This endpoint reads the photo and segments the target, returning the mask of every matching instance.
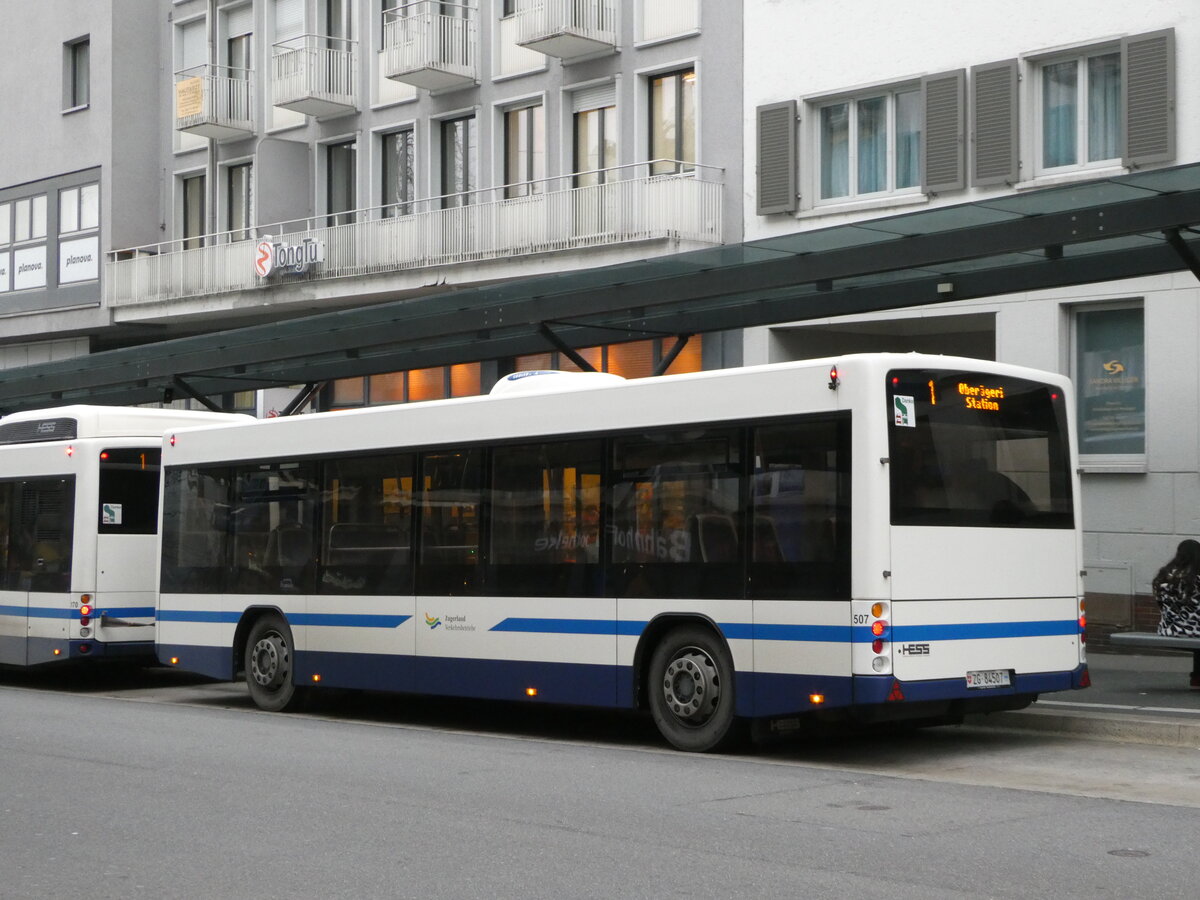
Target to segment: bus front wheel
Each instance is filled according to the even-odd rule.
[[[244,669],[249,692],[254,703],[263,710],[277,712],[293,708],[300,697],[294,681],[294,646],[291,632],[284,618],[270,613],[258,619],[251,628],[245,648]]]
[[[687,751],[706,752],[726,748],[739,737],[741,723],[735,716],[734,670],[731,656],[724,642],[708,628],[690,625],[673,629],[656,646],[651,657],[649,671],[649,704],[654,721],[663,737],[676,748]]]

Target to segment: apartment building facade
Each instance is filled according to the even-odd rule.
[[[969,203],[979,205],[974,217],[1003,216],[1005,200],[1028,203],[1040,188],[1058,188],[1055,199],[1084,204],[1104,191],[1132,190],[1105,179],[1200,163],[1200,16],[1187,0],[1151,0],[1134,8],[1114,0],[990,5],[924,0],[905,4],[748,1],[745,5],[746,159],[760,162],[746,169],[747,241]],[[837,316],[836,290],[831,292],[828,318],[749,330],[745,337],[746,364],[866,350],[916,350],[1002,360],[1071,374],[1078,393],[1087,580],[1097,625],[1147,625],[1158,620],[1148,598],[1150,580],[1182,538],[1200,534],[1200,283],[1188,270],[1174,274],[1019,293],[851,316]],[[1164,239],[1160,235],[1128,238],[1116,247]]]
[[[708,0],[466,0],[458,3],[376,0],[103,0],[57,0],[25,10],[3,40],[5,84],[13,84],[47,46],[62,53],[61,105],[57,67],[21,115],[29,129],[0,138],[0,211],[12,222],[36,201],[38,210],[70,206],[62,192],[90,171],[83,194],[92,268],[64,270],[38,284],[13,272],[1,276],[0,311],[11,326],[0,340],[8,365],[34,359],[51,334],[72,343],[58,352],[77,353],[383,302],[419,298],[449,289],[649,258],[741,240],[741,84],[741,4]],[[508,368],[573,364],[548,345],[544,355],[345,381],[328,387],[321,404],[341,406],[477,393]],[[631,334],[582,352],[592,365],[632,375],[648,374],[671,348],[671,338]],[[736,334],[693,339],[672,370],[738,364],[741,346]],[[10,225],[0,256],[7,269],[28,264],[33,239],[25,226]],[[68,94],[74,69],[91,73],[91,101],[77,104]],[[48,268],[79,255],[64,231],[61,254],[43,235]],[[46,213],[39,228],[50,234],[72,221]]]

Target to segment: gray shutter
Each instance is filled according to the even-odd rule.
[[[797,205],[796,100],[785,101],[757,107],[757,215],[794,212]]]
[[[1174,29],[1126,37],[1121,41],[1123,83],[1123,105],[1122,112],[1125,147],[1124,164],[1131,167],[1173,160],[1175,156],[1175,62]]]
[[[207,27],[204,19],[187,23],[178,27],[180,59],[178,65],[179,70],[192,69],[208,63]]]
[[[228,10],[225,14],[226,37],[230,38],[253,33],[253,4],[247,4],[243,6]]]
[[[275,42],[277,43],[293,39],[304,34],[305,12],[304,0],[276,0],[274,8],[275,18]]]
[[[616,86],[613,81],[588,88],[580,89],[572,92],[572,112],[577,113],[600,109],[616,105]]]
[[[922,191],[930,193],[964,189],[966,185],[964,131],[965,70],[961,69],[922,78]]]
[[[1018,64],[1016,59],[976,66],[971,69],[972,100],[971,109],[972,163],[972,186],[984,186],[1016,183],[1019,175],[1018,130]]]

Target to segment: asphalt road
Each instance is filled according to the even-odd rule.
[[[585,711],[334,693],[302,715],[270,715],[253,709],[240,686],[207,683],[163,672],[47,679],[22,673],[0,675],[0,899],[84,894],[95,897],[811,897],[1193,897],[1200,868],[1194,849],[1200,794],[1200,756],[1194,748],[1149,746],[965,727],[796,741],[742,756],[696,756],[666,750],[642,717]]]

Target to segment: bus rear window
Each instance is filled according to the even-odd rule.
[[[1064,396],[1052,386],[1015,378],[961,371],[931,370],[894,370],[887,375],[891,488],[891,522],[895,525],[1073,528],[1073,513],[1069,446]]]
[[[101,453],[99,471],[99,512],[98,533],[103,534],[155,534],[157,530],[161,450],[157,448],[104,449]]]

